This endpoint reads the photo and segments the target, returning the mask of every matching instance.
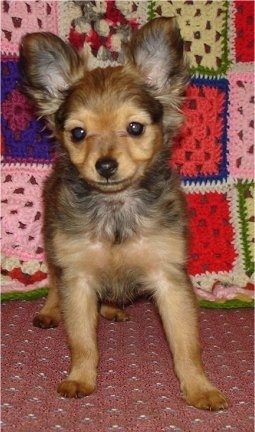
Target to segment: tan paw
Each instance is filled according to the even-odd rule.
[[[57,390],[60,395],[64,397],[71,398],[80,398],[88,395],[94,392],[96,386],[87,384],[85,382],[81,382],[72,380],[63,380],[58,386]]]
[[[114,306],[111,306],[106,304],[102,304],[100,308],[100,313],[105,319],[113,321],[122,322],[129,321],[130,319],[130,315],[123,309],[118,308]]]
[[[57,327],[60,321],[60,316],[58,316],[54,315],[54,316],[47,314],[42,314],[40,313],[36,315],[33,320],[33,324],[36,328],[37,327],[44,329],[50,328]]]
[[[212,389],[206,390],[192,394],[187,395],[184,397],[186,401],[188,404],[200,409],[209,410],[213,411],[222,410],[228,408],[228,403],[224,395],[218,389],[214,388]]]

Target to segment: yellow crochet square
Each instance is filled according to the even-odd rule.
[[[227,12],[227,3],[221,0],[212,2],[202,1],[195,1],[191,2],[181,1],[157,1],[154,8],[155,16],[176,16],[180,27],[182,36],[185,41],[185,46],[190,62],[191,70],[204,73],[215,74],[225,72],[228,64],[227,57],[227,41],[226,34]]]

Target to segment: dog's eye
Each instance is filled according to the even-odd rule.
[[[77,127],[71,130],[71,136],[73,140],[73,141],[77,142],[81,141],[85,138],[86,134],[85,130],[84,129],[80,127]]]
[[[128,125],[127,130],[128,134],[134,136],[140,136],[144,131],[144,127],[141,123],[137,122],[132,122]]]

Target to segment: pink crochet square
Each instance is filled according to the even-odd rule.
[[[28,1],[30,2],[22,1],[1,1],[2,17],[2,36],[1,53],[10,55],[18,54],[20,39],[26,33],[41,31],[50,31],[56,34],[58,28],[57,24],[58,8],[59,1]]]
[[[2,252],[7,256],[16,256],[25,261],[32,259],[43,260],[43,244],[41,232],[42,222],[42,201],[41,197],[42,193],[43,183],[50,171],[50,167],[36,166],[16,166],[4,165],[1,172],[2,182],[2,195],[1,199],[2,207],[1,227],[2,231]]]
[[[253,73],[237,73],[239,72],[229,74],[230,90],[229,121],[229,152],[228,154],[230,174],[234,177],[239,178],[252,179],[254,175],[254,80]]]

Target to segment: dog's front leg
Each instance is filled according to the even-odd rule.
[[[192,291],[191,283],[185,272],[173,267],[171,273],[156,278],[161,281],[157,283],[158,287],[155,292],[155,298],[163,324],[168,341],[172,352],[176,374],[180,381],[181,389],[183,396],[187,403],[201,409],[217,410],[227,408],[228,404],[224,396],[206,377],[202,363],[199,340],[196,301]]]
[[[61,306],[69,346],[71,353],[71,367],[69,375],[66,380],[62,381],[58,387],[58,391],[62,396],[69,397],[81,397],[90,394],[95,390],[98,360],[97,335],[97,324],[98,318],[97,297],[95,292],[90,286],[84,275],[76,277],[65,278],[60,290]]]
[[[43,307],[39,313],[34,317],[33,321],[33,325],[41,328],[45,329],[53,327],[57,327],[61,319],[61,314],[59,306],[59,300],[58,287],[57,287],[59,275],[58,276],[59,270],[57,267],[48,264],[48,268],[49,278],[50,285],[47,298],[45,303]]]

